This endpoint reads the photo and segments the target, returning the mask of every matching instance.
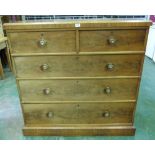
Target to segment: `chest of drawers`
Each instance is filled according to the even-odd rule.
[[[77,22],[31,23],[10,23],[4,25],[9,40],[9,44],[11,51],[11,55],[18,88],[25,125],[23,129],[24,135],[62,135],[66,136],[75,135],[134,135],[135,131],[134,122],[134,116],[136,105],[142,70],[144,56],[150,22],[137,21],[133,22],[129,21],[77,21]]]

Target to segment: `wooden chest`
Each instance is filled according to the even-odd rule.
[[[137,21],[133,22],[129,21],[78,21],[76,22],[27,23],[12,23],[4,25],[8,37],[15,74],[25,123],[23,130],[24,135],[62,135],[66,136],[73,135],[134,135],[135,131],[134,122],[134,116],[136,105],[142,70],[144,56],[150,22]]]

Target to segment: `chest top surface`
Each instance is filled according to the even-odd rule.
[[[96,20],[88,21],[86,20],[80,21],[76,20],[78,21],[64,21],[46,22],[23,22],[9,23],[5,23],[4,25],[4,29],[9,30],[20,30],[25,29],[23,30],[30,29],[41,29],[58,28],[64,28],[68,29],[73,28],[77,29],[86,28],[105,28],[128,27],[148,27],[152,24],[151,23],[150,21],[115,21],[117,20],[111,21],[106,21],[108,20],[102,21]]]

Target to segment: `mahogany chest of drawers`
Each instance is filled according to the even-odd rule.
[[[135,131],[134,122],[134,116],[136,105],[142,70],[144,56],[150,22],[138,21],[140,22],[122,21],[78,21],[76,22],[62,22],[40,23],[9,23],[4,25],[9,41],[13,66],[18,88],[25,125],[23,129],[24,135],[62,135],[66,136],[73,135],[134,135]]]

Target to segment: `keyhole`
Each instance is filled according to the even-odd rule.
[[[77,109],[81,108],[80,107],[79,103],[78,105],[77,103]]]

